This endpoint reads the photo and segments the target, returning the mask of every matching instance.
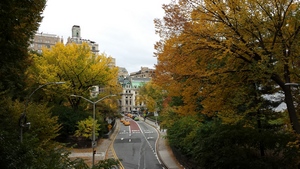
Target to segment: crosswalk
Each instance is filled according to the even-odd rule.
[[[129,131],[123,130],[124,131],[119,131],[119,133],[120,135],[129,134]],[[132,135],[133,134],[137,133],[141,133],[141,131],[139,130],[131,130]],[[143,130],[143,133],[154,133],[154,131],[148,130]]]

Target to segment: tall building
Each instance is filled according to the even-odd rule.
[[[42,53],[42,49],[43,47],[50,48],[55,45],[55,44],[59,42],[63,43],[63,38],[60,38],[59,36],[52,34],[47,34],[42,32],[40,33],[36,33],[34,37],[31,41],[29,48],[31,50],[37,51],[38,53]]]
[[[82,39],[81,36],[81,30],[80,26],[76,25],[75,24],[72,28],[72,37],[67,39],[67,43],[66,44],[72,43],[81,44],[84,42],[88,44],[89,45],[92,52],[96,54],[98,54],[99,50],[99,45],[93,41],[86,39]]]

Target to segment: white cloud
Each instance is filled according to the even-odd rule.
[[[71,36],[71,30],[73,25],[79,25],[81,28],[81,37],[85,39],[89,39],[94,41],[99,44],[99,48],[100,52],[105,52],[106,54],[116,58],[117,66],[125,67],[130,72],[138,71],[141,66],[153,67],[156,62],[156,58],[153,57],[154,47],[155,42],[159,40],[159,36],[155,34],[154,24],[153,20],[156,18],[161,18],[165,15],[161,5],[171,2],[168,0],[108,0],[84,0],[48,0],[43,14],[44,18],[41,24],[39,31],[40,32],[55,34],[59,36],[63,36],[65,43],[67,38]]]

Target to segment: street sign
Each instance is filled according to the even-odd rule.
[[[97,142],[96,141],[92,141],[92,148],[93,148],[97,146]]]
[[[108,123],[109,124],[113,123],[112,122],[112,119],[111,119],[107,117],[106,120]]]
[[[157,118],[158,114],[157,112],[156,112],[154,112],[154,116],[156,116]]]

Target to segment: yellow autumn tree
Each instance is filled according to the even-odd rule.
[[[139,90],[139,97],[137,101],[145,103],[147,108],[150,112],[154,112],[159,111],[162,109],[162,104],[164,100],[164,95],[165,93],[163,92],[161,87],[153,83],[153,81],[150,81],[142,86]]]
[[[62,81],[66,83],[56,87],[55,86],[51,87],[51,91],[46,88],[42,88],[47,92],[49,96],[59,93],[59,98],[66,97],[72,106],[77,106],[79,103],[79,99],[68,97],[72,94],[74,94],[89,98],[89,92],[92,86],[96,86],[105,87],[106,91],[112,93],[116,93],[120,90],[117,84],[117,76],[118,70],[117,68],[108,66],[111,61],[111,57],[108,57],[105,53],[97,54],[92,53],[88,44],[84,43],[80,45],[74,43],[66,45],[58,43],[50,49],[44,48],[41,56],[37,55],[33,55],[33,66],[28,71],[30,82],[35,83],[44,84],[48,82],[57,82]]]
[[[249,93],[254,85],[258,87],[254,91],[266,87],[274,88],[278,86],[277,90],[284,93],[291,124],[296,132],[300,134],[300,126],[293,102],[292,92],[289,86],[284,85],[290,82],[299,82],[299,46],[299,1],[257,1],[253,0],[221,1],[207,0],[203,1],[195,0],[180,0],[164,6],[166,14],[163,20],[155,20],[157,31],[161,39],[156,45],[156,55],[159,61],[157,66],[156,81],[170,91],[169,93],[181,97],[183,103],[178,108],[178,113],[195,113],[199,107],[194,107],[195,103],[200,102],[202,108],[201,113],[211,116],[234,117],[239,118],[240,115],[236,113],[241,104],[247,104],[247,99],[250,99]]]

